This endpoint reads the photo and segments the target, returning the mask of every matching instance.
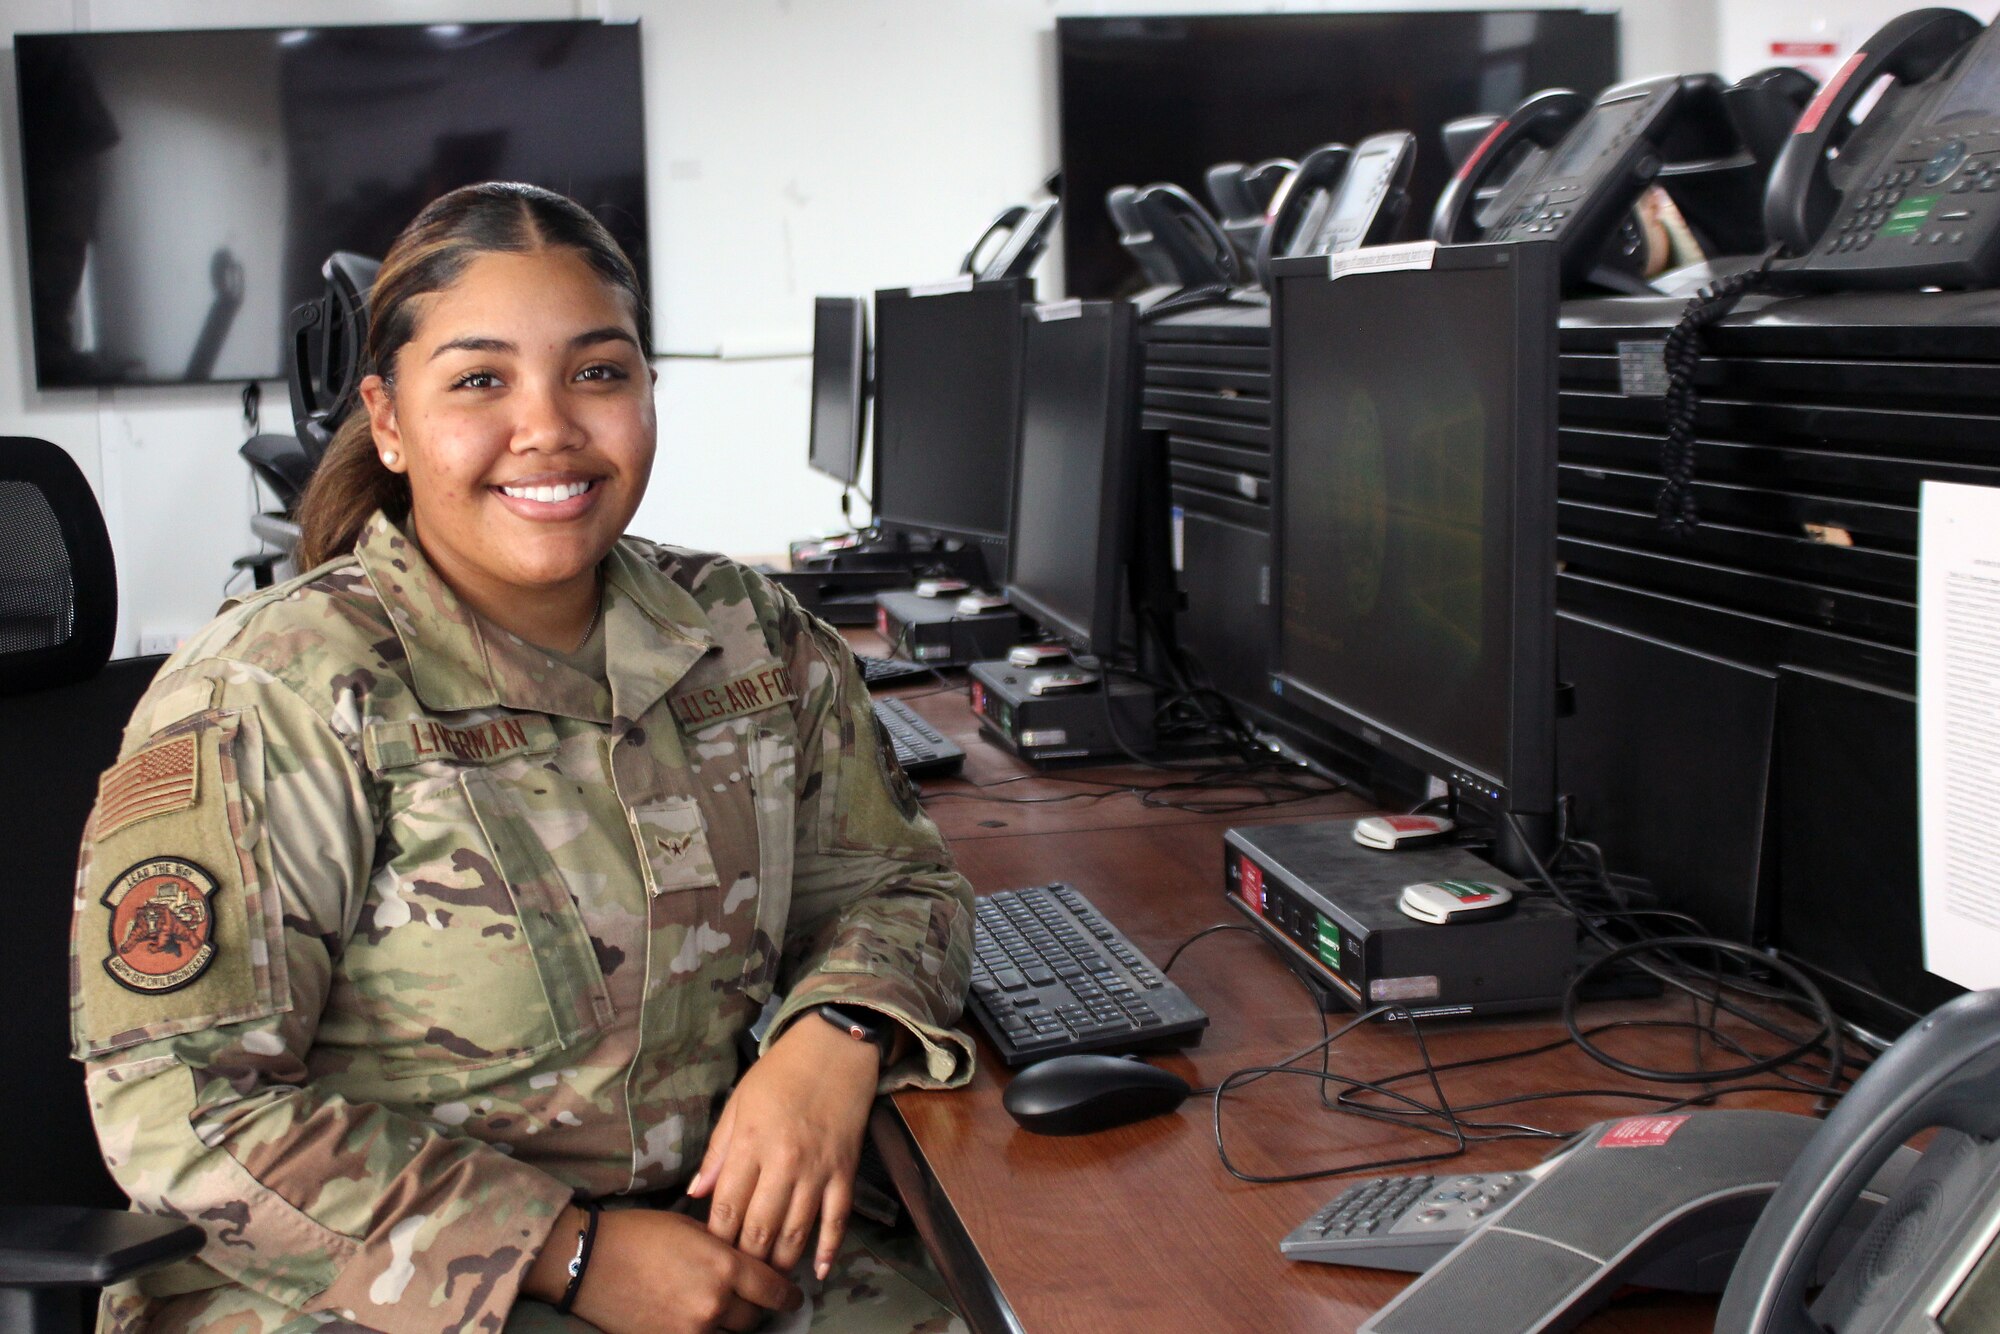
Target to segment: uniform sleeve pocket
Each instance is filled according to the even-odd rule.
[[[103,775],[78,868],[72,938],[72,1050],[80,1060],[168,1036],[274,1014],[287,996],[280,913],[271,879],[260,864],[263,758],[255,714],[244,712],[205,712],[149,742]]]

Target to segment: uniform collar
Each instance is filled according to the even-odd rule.
[[[659,701],[717,641],[704,611],[691,595],[619,544],[605,559],[604,619],[609,690],[540,649],[482,620],[457,597],[429,563],[415,541],[379,510],[365,527],[355,549],[361,567],[386,608],[409,665],[411,689],[428,710],[444,712],[497,707],[571,717],[609,725],[616,716],[636,720]]]

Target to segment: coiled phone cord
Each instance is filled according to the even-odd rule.
[[[1655,510],[1662,529],[1684,537],[1700,524],[1699,506],[1692,489],[1695,464],[1696,429],[1699,401],[1694,385],[1701,356],[1704,331],[1730,313],[1744,296],[1765,286],[1781,249],[1775,246],[1765,252],[1756,267],[1720,279],[1701,289],[1688,303],[1662,346],[1668,385],[1662,403],[1667,435],[1661,447],[1661,463],[1665,481],[1656,498]]]

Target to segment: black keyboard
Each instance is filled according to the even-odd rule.
[[[874,712],[888,734],[897,760],[905,772],[913,777],[955,773],[963,765],[964,750],[937,731],[907,704],[898,698],[872,700]]]
[[[1042,887],[1003,891],[977,899],[970,1008],[1009,1067],[1067,1054],[1193,1045],[1209,1022],[1208,1016],[1125,938],[1079,891],[1060,883]]]
[[[914,678],[931,676],[933,669],[926,665],[903,659],[885,658],[856,654],[864,681],[870,686],[891,684]]]

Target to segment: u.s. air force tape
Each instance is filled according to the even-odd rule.
[[[727,719],[763,710],[791,700],[793,696],[783,665],[773,663],[708,686],[692,686],[673,695],[670,702],[674,713],[684,727],[697,730]]]

